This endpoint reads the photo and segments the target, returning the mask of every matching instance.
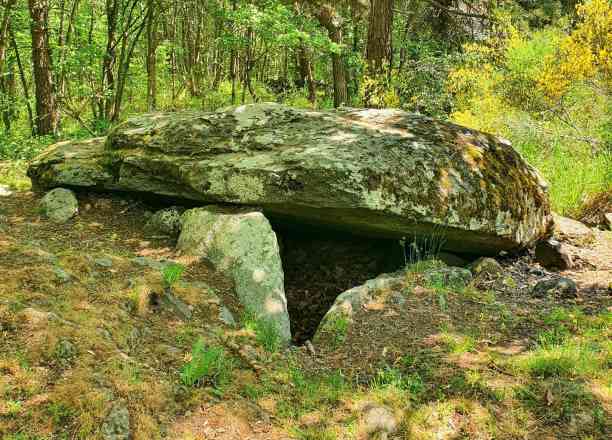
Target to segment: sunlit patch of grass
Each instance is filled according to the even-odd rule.
[[[608,362],[605,355],[598,347],[574,341],[569,341],[562,344],[537,348],[532,352],[520,357],[514,361],[514,366],[520,371],[526,372],[536,377],[562,377],[593,376],[602,372]]]
[[[495,419],[489,411],[478,402],[466,399],[453,399],[432,402],[417,408],[410,416],[405,424],[408,438],[418,440],[428,440],[458,438],[480,439],[491,438],[491,434],[495,432]]]
[[[246,330],[254,333],[257,343],[270,353],[276,353],[282,346],[282,342],[280,332],[276,325],[272,320],[260,318],[257,318],[254,313],[246,311],[241,320]]]
[[[293,429],[293,434],[297,439],[302,440],[337,440],[337,435],[335,431],[329,428],[312,427],[302,429],[298,428]]]
[[[314,374],[310,374],[305,372],[297,366],[292,366],[286,371],[287,375],[286,380],[289,385],[282,394],[282,398],[277,407],[277,413],[281,418],[297,419],[302,415],[311,411],[333,407],[339,404],[344,394],[350,390],[349,385],[340,371],[335,371],[330,373]]]
[[[536,377],[573,377],[590,378],[605,377],[609,372],[609,368],[612,357],[612,342],[610,338],[610,323],[612,323],[612,313],[605,312],[597,316],[587,317],[580,312],[561,309],[557,309],[543,318],[548,327],[539,333],[537,345],[535,349],[513,360],[512,365],[518,372],[524,372]]]
[[[446,345],[447,349],[454,354],[459,354],[474,351],[476,347],[476,340],[472,336],[466,335],[447,332],[442,332],[439,336],[439,341]]]
[[[546,419],[546,424],[567,424],[563,431],[573,431],[572,434],[577,434],[580,430],[592,433],[596,432],[603,434],[605,427],[605,413],[600,402],[590,391],[586,389],[583,383],[572,380],[557,379],[536,381],[517,388],[515,392],[516,397],[531,411]]]
[[[589,148],[570,148],[566,145],[556,143],[549,149],[544,149],[539,145],[527,142],[516,145],[530,163],[536,167],[550,184],[549,193],[554,210],[564,215],[572,215],[578,212],[587,195],[611,189],[612,185],[612,154],[603,152],[593,155]]]
[[[226,354],[224,349],[220,347],[207,347],[203,340],[198,340],[193,347],[190,360],[183,366],[180,376],[182,383],[187,386],[212,386],[216,388],[221,388],[229,383],[234,365],[233,360]]]
[[[26,175],[27,163],[24,161],[12,161],[10,162],[0,162],[0,184],[5,185],[15,190],[24,191],[31,189],[31,181]]]

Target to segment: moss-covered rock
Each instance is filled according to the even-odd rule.
[[[120,125],[104,140],[58,144],[35,160],[28,172],[37,187],[68,185],[143,192],[207,202],[259,206],[269,215],[282,220],[334,227],[376,237],[396,238],[429,235],[443,235],[443,248],[466,253],[489,254],[528,246],[550,233],[552,220],[545,183],[510,145],[490,135],[433,119],[396,110],[342,110],[326,112],[299,110],[275,104],[254,104],[212,113],[190,112],[148,114],[133,118]]]
[[[74,193],[70,190],[63,188],[57,188],[48,192],[41,200],[40,205],[43,215],[55,223],[64,223],[73,217],[78,213],[78,201]]]
[[[226,208],[211,206],[204,208],[198,208],[186,211],[182,219],[182,230],[176,247],[182,254],[200,256],[210,262],[218,270],[229,275],[234,284],[236,295],[249,314],[273,324],[282,342],[289,342],[291,338],[289,318],[284,288],[284,277],[277,238],[268,221],[261,212],[246,208]]]

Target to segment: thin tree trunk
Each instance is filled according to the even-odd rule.
[[[48,19],[49,5],[48,0],[28,0],[31,23],[32,45],[32,59],[36,93],[36,118],[37,134],[41,135],[56,134],[59,127],[59,114],[55,97],[48,30]]]
[[[30,102],[29,86],[27,80],[16,40],[14,34],[10,28],[9,29],[11,45],[14,51],[17,64],[19,72],[20,79],[23,89],[30,130],[33,136],[36,134],[36,130],[33,113]]]
[[[64,32],[64,26],[63,24],[64,20],[63,16],[64,0],[62,0],[62,24],[60,27],[60,33],[58,38],[58,42],[60,49],[59,67],[60,71],[58,83],[58,95],[61,100],[66,94],[66,69],[65,65],[66,55],[66,50],[70,43],[72,34],[74,30],[74,24],[80,0],[74,0],[72,6],[66,30]]]
[[[13,111],[12,110],[13,104],[14,88],[10,88],[14,83],[14,76],[12,73],[12,66],[5,72],[6,59],[7,51],[11,12],[15,0],[9,0],[4,6],[4,11],[1,24],[0,22],[0,92],[7,96],[9,101],[7,107],[3,110],[2,118],[7,132],[10,132]]]
[[[305,81],[308,87],[308,98],[311,103],[314,104],[316,103],[316,85],[314,81],[313,74],[312,65],[310,55],[305,47],[300,47],[298,55],[301,79]]]
[[[348,102],[348,95],[346,74],[346,70],[344,60],[342,54],[334,53],[332,55],[333,80],[334,86],[334,107],[340,107]],[[318,18],[321,25],[327,29],[331,41],[339,45],[342,45],[342,19],[331,5],[323,5],[319,11]]]
[[[150,112],[156,110],[157,106],[157,62],[156,58],[157,44],[157,15],[156,0],[148,0],[147,23],[147,56],[146,60],[147,74],[147,110]]]

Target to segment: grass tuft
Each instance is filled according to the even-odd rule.
[[[199,386],[212,386],[216,388],[221,388],[230,382],[233,365],[232,359],[228,357],[224,349],[220,347],[207,347],[200,338],[194,345],[192,350],[191,359],[188,363],[183,366],[180,376],[183,384],[190,387]]]

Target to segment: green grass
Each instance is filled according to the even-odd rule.
[[[179,281],[181,277],[185,270],[185,267],[179,264],[171,264],[164,267],[161,272],[163,281],[166,287],[172,287],[175,283]]]
[[[558,308],[545,316],[543,320],[547,327],[538,333],[536,348],[514,360],[513,365],[516,371],[543,378],[555,377],[560,378],[597,378],[605,374],[612,360],[612,342],[610,338],[610,330],[612,322],[612,313],[606,312],[593,316],[588,317],[577,311]]]
[[[21,160],[16,161],[10,161],[4,162],[0,161],[0,184],[5,185],[14,190],[25,191],[31,188],[31,180],[26,176],[27,162]]]
[[[221,388],[230,382],[233,367],[233,363],[232,359],[228,357],[224,349],[220,347],[207,347],[202,340],[198,340],[194,345],[192,351],[191,360],[182,367],[180,375],[181,381],[184,385],[191,387],[198,386],[212,386],[216,388]]]
[[[256,317],[254,313],[248,311],[242,316],[242,321],[245,328],[255,333],[255,338],[258,344],[264,348],[267,352],[272,353],[278,352],[282,346],[282,342],[280,333],[275,323],[271,320]]]
[[[523,155],[527,161],[537,168],[549,184],[549,193],[553,209],[563,215],[572,215],[576,212],[589,194],[612,189],[612,154],[604,151],[594,154],[588,148],[578,145],[569,145],[565,143],[555,143],[548,149],[544,148],[539,144],[527,139],[514,145]]]
[[[330,342],[332,346],[336,347],[343,343],[347,336],[350,323],[350,318],[339,311],[326,320],[321,332],[323,334],[330,338]]]

